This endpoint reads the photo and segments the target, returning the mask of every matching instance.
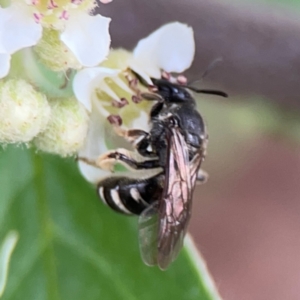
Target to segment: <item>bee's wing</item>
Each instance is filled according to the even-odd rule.
[[[171,128],[167,138],[168,147],[167,151],[168,155],[165,170],[165,180],[163,194],[160,201],[147,209],[143,213],[140,217],[140,247],[143,259],[146,264],[151,265],[157,264],[162,269],[166,269],[171,262],[176,258],[182,246],[184,237],[186,233],[191,213],[191,206],[192,194],[195,184],[197,172],[201,162],[201,157],[197,154],[191,162],[189,162],[188,149],[184,137],[177,128]]]
[[[158,218],[158,202],[155,202],[142,212],[139,218],[139,238],[140,252],[143,260],[146,265],[152,266],[157,264],[157,248],[158,226],[159,225]]]
[[[184,238],[186,233],[191,214],[192,196],[194,185],[194,180],[192,180],[191,167],[189,160],[188,146],[185,141],[184,137],[178,128],[171,128],[168,140],[169,149],[168,154],[168,161],[166,165],[165,176],[166,179],[161,203],[159,209],[159,219],[160,221],[158,237],[158,255],[157,262],[161,269],[166,269],[168,266],[177,256],[182,247]]]

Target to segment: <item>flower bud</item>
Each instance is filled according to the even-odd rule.
[[[65,156],[74,155],[83,145],[87,134],[89,117],[85,108],[74,98],[58,98],[50,100],[51,112],[51,116],[46,129],[34,139],[34,143],[37,148],[43,151]]]
[[[36,91],[30,84],[23,80],[14,79],[4,82],[0,82],[0,143],[26,143],[32,140],[37,134],[45,129],[50,116],[50,108],[47,101],[46,96]]]
[[[56,30],[50,29],[44,29],[42,37],[34,48],[35,51],[38,55],[43,64],[44,64],[49,68],[54,71],[65,71],[70,68],[75,69],[80,69],[81,65],[72,52],[60,39],[60,32]]]

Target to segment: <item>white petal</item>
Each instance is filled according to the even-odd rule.
[[[143,65],[142,61],[139,62],[139,61],[132,59],[130,60],[129,61],[129,66],[134,72],[138,74],[150,85],[152,85],[153,84],[150,77],[159,78],[161,74],[160,68]]]
[[[151,76],[156,73],[161,69],[162,69],[168,72],[175,72],[180,73],[189,68],[193,60],[195,51],[195,43],[192,28],[182,23],[174,22],[175,23],[170,23],[163,26],[138,43],[134,50],[134,57],[137,65],[143,65],[146,72]]]
[[[85,157],[91,159],[96,159],[100,155],[107,151],[108,149],[105,142],[105,124],[109,122],[107,122],[105,116],[102,116],[97,109],[93,109],[91,115],[88,134],[86,138],[86,142],[84,148],[78,153],[79,157]],[[106,176],[110,175],[110,172],[102,170],[98,168],[89,165],[79,160],[79,168],[84,177],[91,183],[96,183],[102,178]]]
[[[17,3],[4,9],[0,8],[0,19],[2,18],[6,20],[4,23],[1,19],[0,28],[0,44],[6,51],[6,52],[11,54],[23,48],[35,45],[41,37],[42,33],[42,26],[35,22],[31,11],[29,6],[25,4]]]
[[[100,84],[102,80],[106,77],[115,76],[121,71],[112,69],[100,67],[96,67],[94,68],[87,68],[80,71],[75,75],[73,82],[73,90],[75,95],[79,102],[80,102],[85,106],[88,111],[91,111],[91,100],[92,96],[96,89]]]
[[[99,15],[94,16],[90,16],[82,12],[72,15],[66,23],[65,29],[61,35],[61,39],[71,50],[82,65],[89,67],[96,66],[104,60],[108,54],[110,45],[110,37],[108,29],[111,18],[106,18]]]
[[[6,76],[9,72],[10,66],[10,62],[11,56],[8,54],[4,53],[0,53],[0,78],[2,78]]]

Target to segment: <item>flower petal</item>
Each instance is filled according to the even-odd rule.
[[[94,68],[87,68],[80,71],[75,75],[73,82],[73,90],[75,95],[79,102],[83,104],[88,111],[91,111],[92,107],[91,103],[91,99],[93,94],[100,83],[105,77],[115,76],[121,71],[102,67],[96,67]]]
[[[97,109],[93,107],[92,113],[90,118],[89,129],[86,139],[85,145],[79,153],[78,156],[87,158],[92,159],[96,159],[100,155],[107,151],[108,149],[105,142],[105,123],[107,122],[105,116],[101,115]],[[104,177],[110,175],[110,172],[102,170],[98,168],[89,165],[79,160],[79,168],[84,177],[91,183],[96,183]]]
[[[10,62],[11,56],[8,54],[4,53],[0,53],[0,78],[1,78],[5,77],[8,73],[10,68]]]
[[[0,19],[2,19],[0,23],[0,48],[4,48],[7,53],[12,54],[17,51],[23,48],[32,46],[36,44],[41,37],[42,33],[42,26],[35,22],[31,11],[29,5],[19,3],[15,3],[8,7],[4,9],[0,7]]]
[[[195,43],[192,28],[184,24],[177,22],[170,23],[163,26],[138,43],[134,50],[134,60],[136,65],[144,66],[144,70],[151,76],[156,77],[161,68],[162,69],[168,72],[174,72],[181,73],[190,66],[193,60],[195,51]]]
[[[108,29],[111,18],[106,18],[99,15],[93,16],[88,15],[85,13],[81,12],[71,16],[68,22],[67,20],[65,29],[61,35],[61,39],[71,50],[81,64],[88,67],[96,66],[104,60],[108,54],[110,45],[110,37]]]

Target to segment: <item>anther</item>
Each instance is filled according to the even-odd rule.
[[[182,85],[186,85],[187,83],[187,78],[185,77],[186,76],[180,75],[175,79],[177,79],[177,83],[181,84]]]
[[[83,0],[71,0],[71,3],[76,5],[80,5],[81,4]]]
[[[36,23],[39,24],[44,16],[43,14],[39,13],[33,13],[33,16]]]
[[[135,95],[133,95],[132,98],[132,102],[136,103],[136,104],[141,102],[142,100],[143,99]]]
[[[69,15],[67,11],[65,9],[61,14],[59,18],[60,19],[68,20],[69,19]]]
[[[153,85],[149,85],[148,88],[149,91],[152,92],[157,92],[158,90],[158,88],[157,87]]]
[[[107,119],[110,123],[110,124],[118,126],[121,126],[122,124],[122,118],[118,115],[111,115],[107,117]]]
[[[112,106],[119,108],[121,108],[129,104],[128,100],[125,98],[121,98],[119,101],[114,99],[112,101]]]
[[[170,80],[171,75],[169,75],[171,74],[165,71],[163,71],[161,75],[163,79]]]
[[[58,7],[58,6],[55,2],[54,0],[50,0],[48,3],[47,9],[48,8],[49,9],[53,9]]]

